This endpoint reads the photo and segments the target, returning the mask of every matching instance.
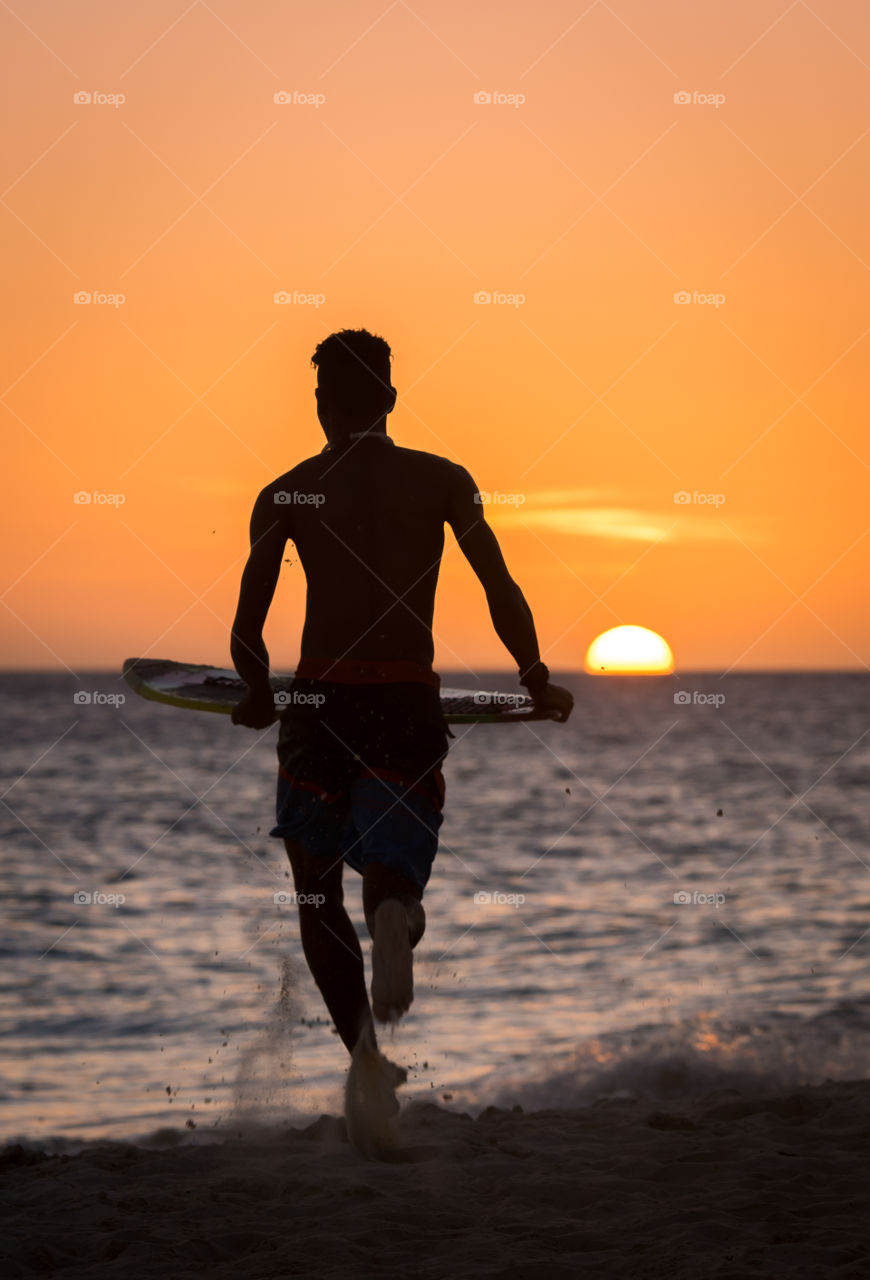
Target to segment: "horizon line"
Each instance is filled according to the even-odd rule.
[[[724,673],[720,667],[700,667],[685,667],[668,672],[589,672],[582,667],[572,668],[550,668],[553,672],[567,676],[582,676],[597,679],[612,679],[621,676],[636,676],[676,678],[687,675],[716,675],[720,677],[733,674],[750,675],[791,674],[826,675],[870,674],[870,667],[824,667],[796,666],[737,668],[728,668]],[[105,674],[122,674],[121,667],[93,666],[82,667],[76,672],[60,666],[44,667],[38,666],[0,667],[0,676],[25,675],[67,675],[75,679],[82,675]],[[480,671],[487,674],[512,675],[517,671],[515,667],[480,666]],[[439,674],[443,673],[467,675],[468,669],[445,667],[435,668]],[[293,670],[274,670],[270,672],[274,676],[293,675]],[[201,665],[219,667],[218,663],[211,664],[205,663]],[[228,666],[226,670],[234,670]]]

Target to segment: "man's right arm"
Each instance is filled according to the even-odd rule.
[[[285,544],[290,532],[286,509],[275,503],[275,487],[274,483],[261,492],[254,506],[250,524],[250,553],[242,576],[238,604],[231,635],[231,656],[237,672],[248,687],[247,694],[233,711],[232,722],[254,728],[263,728],[271,724],[275,713],[273,696],[269,678],[269,657],[263,638],[263,629],[279,576]]]
[[[549,683],[549,673],[541,661],[532,613],[519,586],[511,577],[495,535],[486,522],[479,492],[470,474],[463,468],[455,466],[447,519],[465,556],[484,588],[494,628],[499,638],[516,661],[521,681],[540,705],[549,706],[563,713],[559,718],[566,719],[573,705],[573,697],[569,692]]]

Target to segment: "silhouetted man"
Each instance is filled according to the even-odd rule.
[[[433,661],[432,617],[446,521],[484,588],[495,630],[519,667],[520,679],[538,703],[567,717],[574,703],[570,692],[549,683],[528,605],[509,573],[469,472],[440,456],[396,446],[386,433],[386,418],[395,405],[388,343],[363,329],[339,331],[318,344],[311,362],[318,370],[317,413],[327,439],[326,447],[265,487],[254,505],[250,530],[251,552],[244,571],[232,637],[232,658],[249,691],[233,712],[233,722],[261,730],[273,721],[275,706],[262,630],[271,603],[287,540],[294,542],[307,579],[307,601],[299,664],[280,720],[277,823],[271,834],[284,839],[294,876],[304,954],[342,1040],[351,1053],[364,1029],[374,1045],[372,1014],[382,1023],[401,1016],[413,1000],[412,951],[426,927],[422,899],[435,856],[444,795],[441,768],[448,744]],[[343,862],[362,872],[364,917],[373,940],[372,1008],[368,1002],[360,941],[343,905]]]

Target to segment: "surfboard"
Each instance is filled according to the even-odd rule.
[[[132,658],[124,661],[123,674],[129,686],[143,698],[181,708],[209,712],[230,714],[247,689],[234,670],[167,660]],[[558,712],[536,708],[532,699],[524,694],[450,688],[442,688],[440,694],[442,710],[448,723],[492,723],[503,724],[555,719]],[[293,675],[278,675],[271,678],[275,699],[275,720],[292,701],[291,687]]]

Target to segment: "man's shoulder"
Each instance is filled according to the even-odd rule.
[[[409,465],[442,477],[448,482],[458,480],[468,474],[462,466],[441,455],[420,450],[411,449],[396,445],[395,450],[396,456]]]
[[[319,473],[318,461],[322,461],[322,457],[318,454],[303,460],[284,473],[269,482],[264,488],[263,493],[267,494],[285,490],[298,486]]]
[[[441,455],[426,451],[411,448],[394,443],[393,448],[396,455],[404,457],[410,460],[415,460],[425,465],[450,465],[449,460]]]

